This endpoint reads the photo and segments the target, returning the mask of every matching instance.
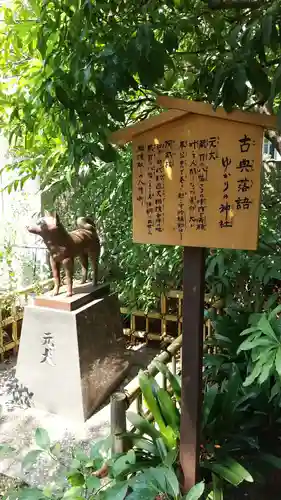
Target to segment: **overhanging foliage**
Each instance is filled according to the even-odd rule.
[[[204,0],[141,1],[52,1],[34,0],[25,3],[15,0],[12,8],[3,7],[0,38],[1,47],[0,64],[1,75],[0,98],[1,128],[8,132],[15,156],[23,158],[18,166],[20,184],[39,172],[45,188],[57,183],[63,189],[84,165],[95,166],[97,157],[106,163],[116,160],[115,150],[107,143],[109,131],[132,121],[141,119],[157,111],[153,100],[156,94],[166,93],[211,101],[215,106],[222,104],[228,112],[236,105],[242,108],[267,105],[267,110],[279,110],[281,83],[280,45],[281,41],[280,30],[281,6],[279,1],[257,3],[256,8],[210,8]],[[279,149],[280,137],[272,132],[271,138]]]

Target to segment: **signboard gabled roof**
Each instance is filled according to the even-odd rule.
[[[154,116],[112,133],[110,138],[111,142],[119,145],[123,145],[131,141],[136,136],[165,124],[187,116],[191,114],[203,115],[227,120],[259,126],[266,129],[277,129],[277,117],[272,115],[263,114],[255,112],[245,112],[237,110],[228,113],[221,107],[217,108],[215,112],[211,104],[198,101],[190,101],[183,99],[166,96],[159,96],[156,101],[161,107],[168,108],[168,111],[164,111],[158,115]]]

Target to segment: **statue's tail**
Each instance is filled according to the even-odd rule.
[[[77,220],[77,227],[80,229],[84,229],[89,231],[96,232],[96,226],[94,220],[90,217],[79,217]]]

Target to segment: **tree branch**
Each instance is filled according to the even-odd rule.
[[[213,10],[239,9],[256,9],[264,5],[264,3],[269,3],[262,0],[208,0],[208,7]]]
[[[130,106],[136,104],[136,105],[140,105],[146,102],[155,102],[155,99],[152,97],[148,97],[148,96],[146,97],[137,99],[127,100],[122,100],[124,99],[117,100],[117,104],[118,103],[122,105],[128,105]]]
[[[265,137],[269,140],[280,155],[281,155],[281,135],[274,131],[266,130],[265,133]]]
[[[197,51],[178,51],[174,53],[174,56],[191,55],[207,54],[206,53],[206,49],[201,49]],[[208,52],[220,53],[220,55],[223,55],[225,53],[229,53],[232,51],[228,49],[224,49],[223,53],[219,51],[218,47],[212,47],[214,48],[208,49]]]
[[[280,133],[277,132],[272,130],[266,130],[265,133],[265,137],[269,140],[280,155],[281,155],[281,137]],[[259,108],[260,112],[268,115],[272,114],[273,110],[271,105],[268,103],[266,103],[261,106],[259,106]]]

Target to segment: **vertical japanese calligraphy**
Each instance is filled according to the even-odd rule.
[[[147,230],[149,235],[152,235],[152,230],[154,226],[155,220],[155,210],[154,212],[155,204],[154,182],[155,180],[155,158],[154,145],[150,144],[147,148],[147,181],[146,202],[147,224]]]
[[[191,116],[179,119],[171,125],[165,124],[154,130],[142,133],[133,142],[134,159],[133,164],[134,193],[133,198],[133,234],[135,242],[213,247],[255,249],[257,240],[259,208],[261,151],[263,136],[263,128],[253,125],[237,123],[226,120],[192,114]]]
[[[208,180],[208,175],[209,165],[219,158],[219,153],[218,149],[219,141],[219,137],[212,137],[202,138],[198,140],[189,141],[188,145],[191,151],[192,159],[189,169],[189,175],[190,179],[189,188],[189,224],[191,228],[196,228],[197,231],[205,231],[207,227],[207,200],[205,196],[205,187]],[[197,192],[196,194],[195,186],[197,186]]]
[[[42,338],[42,345],[43,349],[42,358],[40,362],[41,363],[46,363],[50,365],[51,366],[55,366],[55,365],[53,361],[53,355],[55,347],[53,336],[50,332],[45,332]]]
[[[248,210],[252,204],[251,193],[254,183],[253,179],[254,169],[254,160],[251,156],[251,148],[255,147],[255,142],[245,134],[239,140],[239,148],[241,156],[238,163],[236,167],[241,174],[241,178],[237,179],[237,197],[235,201],[237,210]]]
[[[220,228],[228,228],[232,227],[232,216],[231,218],[232,211],[232,207],[229,198],[231,170],[232,160],[227,156],[222,158],[222,162],[221,160],[223,171],[223,200],[219,207],[219,211],[221,215],[221,219],[219,220],[219,224]]]
[[[186,215],[185,206],[186,188],[186,184],[187,174],[186,176],[187,163],[185,150],[186,146],[183,140],[180,144],[180,170],[178,197],[177,204],[178,202],[176,222],[177,226],[177,230],[180,236],[181,241],[183,233],[186,229]]]
[[[171,169],[173,166],[173,157],[172,150],[173,144],[166,140],[164,144],[156,144],[155,149],[157,153],[156,167],[155,176],[155,231],[161,233],[164,231],[165,217],[164,219],[165,189],[165,176],[164,171],[168,164]]]
[[[144,147],[143,145],[139,145],[138,147],[136,159],[137,159],[137,180],[136,184],[137,190],[137,200],[141,203],[142,207],[144,205],[145,193],[145,188],[144,161]]]

